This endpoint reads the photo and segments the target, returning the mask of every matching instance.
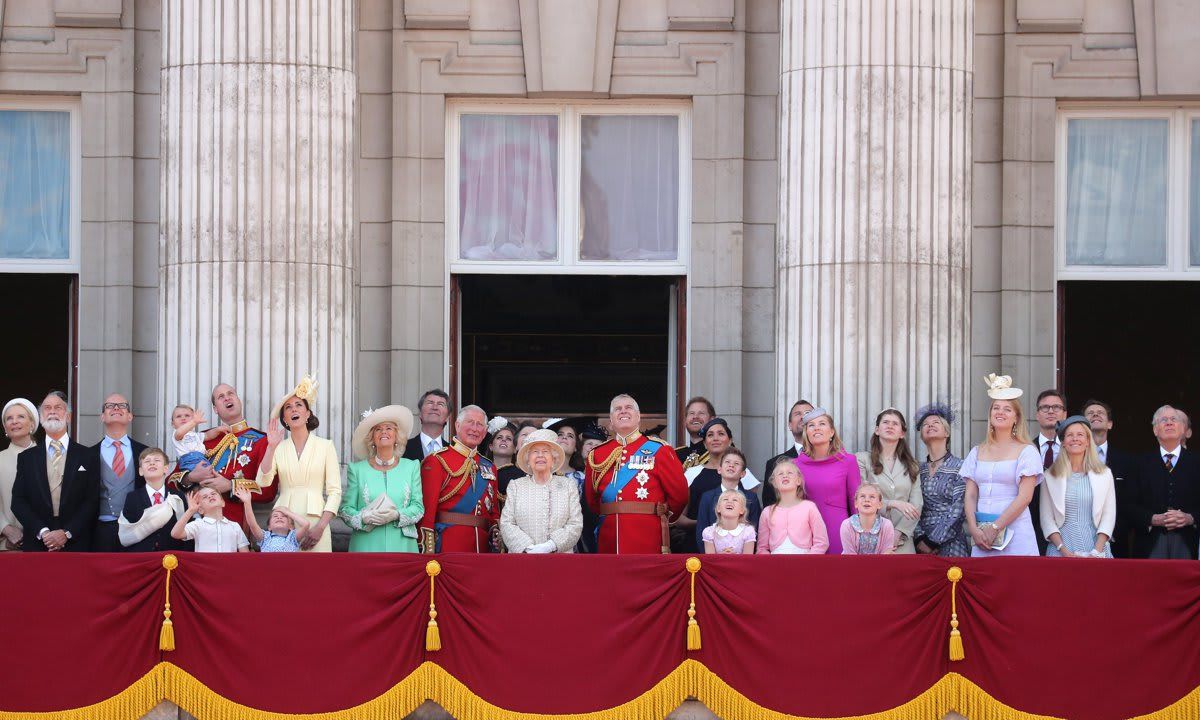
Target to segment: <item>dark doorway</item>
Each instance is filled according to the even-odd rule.
[[[76,276],[40,274],[0,274],[0,306],[12,309],[11,320],[7,325],[0,372],[0,404],[16,397],[26,397],[37,406],[48,391],[58,389],[66,391],[74,402],[73,387],[75,361]]]
[[[1200,305],[1200,282],[1178,282],[1073,281],[1060,283],[1061,330],[1060,363],[1063,373],[1063,390],[1068,396],[1068,413],[1075,414],[1089,397],[1105,401],[1114,408],[1113,446],[1129,452],[1148,452],[1156,448],[1151,426],[1152,413],[1161,405],[1170,404],[1188,413],[1194,425],[1200,421],[1200,373],[1195,372],[1195,359],[1200,351],[1200,335],[1191,324],[1191,312]]]
[[[510,417],[606,414],[611,396],[626,391],[638,399],[645,420],[652,416],[665,417],[669,400],[672,331],[672,302],[677,280],[667,277],[554,276],[465,275],[456,277],[461,311],[461,404],[475,402],[493,413]]]

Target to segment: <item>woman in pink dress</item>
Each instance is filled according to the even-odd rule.
[[[854,513],[855,494],[861,480],[858,464],[854,455],[845,452],[831,416],[823,408],[814,408],[803,416],[803,446],[805,450],[794,461],[803,477],[807,496],[816,506],[827,528],[840,528],[842,523]],[[835,531],[829,538],[829,554],[842,554],[842,543],[839,535]]]

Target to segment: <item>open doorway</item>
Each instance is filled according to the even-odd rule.
[[[0,366],[0,404],[15,397],[25,397],[38,404],[48,391],[58,389],[66,391],[74,401],[76,300],[77,294],[76,276],[49,274],[0,274],[0,306],[13,309],[12,321],[6,325],[3,361]]]
[[[1195,359],[1200,351],[1200,335],[1194,331],[1190,318],[1193,308],[1200,306],[1200,282],[1065,281],[1060,283],[1060,361],[1063,388],[1073,415],[1088,398],[1102,399],[1113,407],[1114,428],[1112,434],[1114,446],[1128,452],[1150,452],[1156,447],[1150,424],[1154,409],[1166,403],[1188,412],[1195,426],[1200,420],[1200,374],[1195,372]]]
[[[668,409],[676,400],[676,381],[683,374],[676,364],[676,348],[681,346],[682,279],[673,277],[460,275],[453,282],[458,312],[459,359],[460,403],[471,402],[510,418],[606,414],[611,396],[627,391],[640,402],[644,427],[667,423]]]

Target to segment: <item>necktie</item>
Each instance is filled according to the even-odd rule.
[[[53,453],[49,468],[49,487],[51,496],[53,516],[58,516],[61,497],[61,489],[63,477],[64,449],[61,441],[52,438],[49,443]]]
[[[162,500],[161,493],[156,491],[153,496],[153,505],[157,505],[161,504]]]
[[[1168,473],[1173,473],[1174,465],[1174,457],[1175,457],[1173,453],[1167,453],[1164,457],[1164,465]]]
[[[121,477],[125,473],[126,467],[122,446],[120,442],[114,442],[112,446],[114,451],[112,466],[113,472],[117,477]]]
[[[426,448],[426,455],[429,455],[433,454],[439,450],[439,443],[438,439],[431,440]]]
[[[1102,463],[1106,463],[1106,448],[1098,448],[1098,452],[1099,458]]]
[[[1045,443],[1045,451],[1043,467],[1045,469],[1049,469],[1053,463],[1054,459],[1053,450],[1054,443],[1052,440]]]

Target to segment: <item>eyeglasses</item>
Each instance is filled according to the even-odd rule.
[[[127,411],[131,409],[129,403],[103,403],[103,411],[118,410],[122,410]]]
[[[1042,405],[1037,408],[1038,412],[1060,412],[1065,410],[1065,406],[1061,405]]]

